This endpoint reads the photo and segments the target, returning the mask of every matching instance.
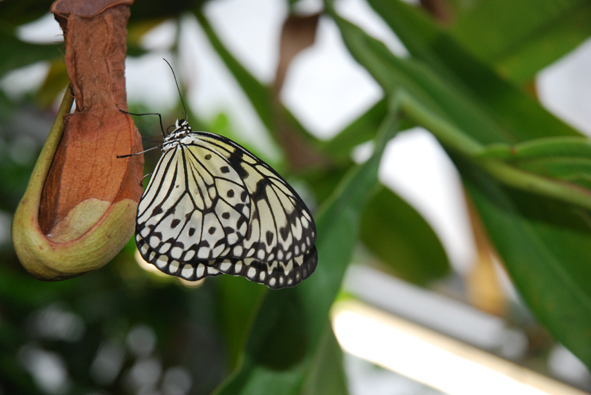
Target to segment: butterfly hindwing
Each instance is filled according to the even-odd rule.
[[[302,255],[313,247],[316,235],[315,224],[305,204],[291,186],[268,165],[242,147],[232,141],[211,133],[200,133],[204,139],[208,139],[238,170],[250,195],[252,203],[250,220],[248,233],[240,248],[234,248],[231,255],[237,258],[255,258],[263,261],[288,260],[296,256]]]
[[[266,262],[251,258],[238,259],[228,258],[220,258],[209,263],[223,273],[238,276],[243,276],[252,281],[262,283],[273,289],[295,286],[308,277],[314,272],[317,264],[317,252],[315,246],[312,249],[304,254],[286,261],[281,261],[275,260],[270,262]]]
[[[316,230],[312,216],[299,196],[273,169],[239,145],[221,136],[204,132],[192,132],[185,121],[165,138],[162,155],[138,206],[136,241],[142,257],[165,273],[191,280],[195,280],[224,273],[239,276],[276,288],[295,286],[313,272],[317,263],[317,253],[314,245]]]

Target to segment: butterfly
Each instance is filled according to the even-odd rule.
[[[143,258],[164,273],[193,281],[222,274],[241,276],[275,289],[295,286],[312,274],[316,267],[318,259],[315,243],[316,229],[313,217],[303,201],[293,188],[272,168],[240,145],[227,138],[213,133],[192,131],[186,119],[178,119],[173,131],[165,137],[161,147],[162,155],[138,204],[135,241]]]

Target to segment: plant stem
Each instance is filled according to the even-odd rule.
[[[563,181],[546,177],[520,169],[500,160],[480,156],[487,148],[469,137],[451,123],[423,105],[406,92],[399,92],[395,96],[400,103],[400,109],[410,118],[431,132],[446,148],[454,151],[469,159],[473,163],[481,168],[497,180],[506,185],[526,191],[535,193],[553,198],[591,210],[591,192],[577,185]]]

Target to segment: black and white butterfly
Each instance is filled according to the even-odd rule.
[[[173,132],[166,135],[162,126],[162,117],[159,113],[135,114],[119,110],[130,115],[159,115],[163,139],[162,154],[138,205],[135,240],[142,257],[164,273],[194,281],[224,273],[249,279],[275,289],[295,286],[312,274],[316,267],[318,258],[315,245],[316,229],[312,215],[295,190],[272,168],[240,145],[220,135],[206,132],[194,132],[188,124],[185,110],[185,118],[176,121]],[[175,75],[175,81],[180,96],[180,89]],[[169,66],[174,76],[174,71],[168,62],[164,59]],[[137,154],[117,156],[128,157]]]
[[[317,264],[317,253],[315,245],[316,229],[313,218],[305,204],[291,186],[269,166],[237,143],[214,133],[192,131],[185,119],[176,120],[175,129],[165,137],[162,146],[162,155],[144,192],[138,206],[135,240],[142,257],[163,272],[189,280],[198,280],[208,276],[216,276],[222,273],[245,277],[250,280],[264,284],[273,289],[295,286],[312,274]]]

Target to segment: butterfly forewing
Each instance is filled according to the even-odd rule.
[[[217,152],[206,144],[185,147],[180,145],[164,153],[144,194],[138,208],[136,236],[146,241],[151,250],[158,254],[167,254],[170,258],[187,262],[194,258],[203,259],[211,259],[219,256],[224,250],[244,239],[248,229],[248,216],[250,208],[250,201],[240,177]],[[220,190],[225,191],[223,195],[218,194]]]
[[[313,272],[317,263],[317,253],[314,245],[316,230],[312,216],[299,196],[273,169],[239,145],[221,136],[204,132],[192,132],[184,120],[165,140],[162,156],[138,206],[136,241],[143,257],[164,272],[190,280],[195,280],[224,273],[245,277],[273,288],[294,287]]]

